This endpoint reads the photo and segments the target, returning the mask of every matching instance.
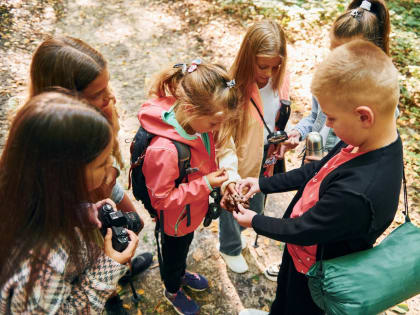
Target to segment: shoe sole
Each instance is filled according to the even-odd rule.
[[[181,286],[186,287],[192,291],[197,292],[201,292],[206,290],[210,287],[208,287],[201,289],[194,288],[187,285],[183,285]]]
[[[269,280],[274,282],[278,280],[277,279],[278,275],[275,276],[273,275],[268,274],[265,270],[264,272],[264,276]]]

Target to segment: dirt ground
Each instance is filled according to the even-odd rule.
[[[112,86],[117,96],[121,127],[120,141],[126,162],[128,160],[129,144],[138,127],[137,112],[140,105],[147,99],[147,88],[153,75],[164,66],[182,62],[188,62],[199,56],[226,66],[231,64],[247,26],[239,19],[228,14],[210,15],[211,1],[140,1],[123,0],[25,1],[13,0],[6,5],[10,10],[8,16],[0,11],[4,28],[0,30],[0,149],[4,144],[7,128],[7,114],[25,99],[31,54],[39,43],[49,34],[64,34],[82,39],[103,53],[108,62]],[[244,232],[248,245],[244,252],[251,269],[241,276],[228,271],[218,251],[218,224],[214,221],[209,228],[199,228],[195,234],[188,261],[189,269],[204,274],[209,278],[211,286],[210,291],[190,294],[201,306],[201,314],[236,314],[243,308],[251,307],[268,310],[275,293],[276,284],[266,279],[262,272],[267,265],[281,260],[283,244],[259,236],[258,247],[254,247],[255,233],[250,230]],[[321,60],[328,50],[327,30],[319,30],[309,38],[302,38],[289,45],[289,67],[293,77],[292,89],[293,113],[290,122],[294,124],[310,110],[310,96],[309,87],[314,65]],[[131,295],[129,286],[121,288],[120,294],[124,299],[125,307],[133,314],[176,314],[163,298],[159,270],[156,259],[151,268],[137,278],[134,284],[140,300],[137,308],[130,300]],[[265,214],[280,217],[294,193],[269,195]],[[137,252],[150,251],[155,253],[154,225],[144,210],[145,229],[140,235],[141,241]],[[287,169],[298,167],[301,146],[288,154]],[[408,314],[420,314],[420,295],[406,302],[409,309]],[[127,184],[127,168],[121,176],[121,183]],[[396,224],[401,223],[402,217],[397,217]],[[196,12],[207,13],[201,16]]]

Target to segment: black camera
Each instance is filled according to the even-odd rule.
[[[277,131],[273,132],[268,135],[267,138],[268,143],[277,144],[286,141],[288,138],[287,132],[280,130]]]
[[[102,224],[101,233],[105,236],[108,228],[112,228],[112,245],[114,249],[120,252],[124,251],[127,247],[130,240],[128,233],[127,234],[126,229],[130,229],[137,234],[140,232],[143,227],[143,222],[139,216],[136,212],[130,212],[126,213],[119,211],[115,211],[110,204],[106,203],[99,209],[98,217]]]
[[[220,203],[222,197],[220,192],[220,188],[216,188],[211,191],[210,195],[213,199],[214,201],[213,202],[209,204],[208,210],[204,220],[203,224],[205,227],[209,226],[212,220],[216,219],[220,216],[221,212],[221,208]]]

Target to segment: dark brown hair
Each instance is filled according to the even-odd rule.
[[[81,205],[91,200],[86,185],[86,165],[98,157],[109,144],[112,138],[112,132],[109,121],[96,110],[76,99],[59,93],[50,92],[41,94],[30,99],[18,112],[13,120],[6,144],[0,159],[0,234],[0,287],[4,284],[26,259],[30,258],[31,274],[27,289],[30,293],[32,289],[33,284],[52,247],[60,240],[64,240],[64,245],[69,248],[70,256],[77,259],[82,247],[88,247],[88,257],[93,260],[97,252],[92,246],[95,238],[94,229],[88,229],[81,224]],[[83,240],[76,234],[75,227],[78,227]]]
[[[373,43],[379,47],[389,56],[389,44],[390,24],[389,13],[385,3],[383,0],[369,0],[371,6],[370,11],[360,8],[362,0],[353,0],[349,5],[346,12],[337,18],[334,23],[332,31],[334,36],[338,39],[344,39],[361,36],[363,38]]]
[[[79,39],[67,36],[61,37],[50,37],[40,44],[33,55],[30,70],[30,87],[29,91],[31,97],[58,87],[64,88],[78,93],[81,98],[81,92],[105,70],[107,66],[107,62],[101,53],[93,48],[83,41]],[[119,128],[118,115],[114,106],[112,116],[109,120],[113,127],[114,133],[116,138]],[[115,137],[113,154],[120,166],[123,167],[123,164],[118,141]]]

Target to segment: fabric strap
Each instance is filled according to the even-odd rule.
[[[253,105],[257,111],[267,131],[269,135],[272,135],[273,134],[271,130],[269,128],[265,121],[263,116],[257,105],[255,103],[252,97],[251,100],[251,101]]]

